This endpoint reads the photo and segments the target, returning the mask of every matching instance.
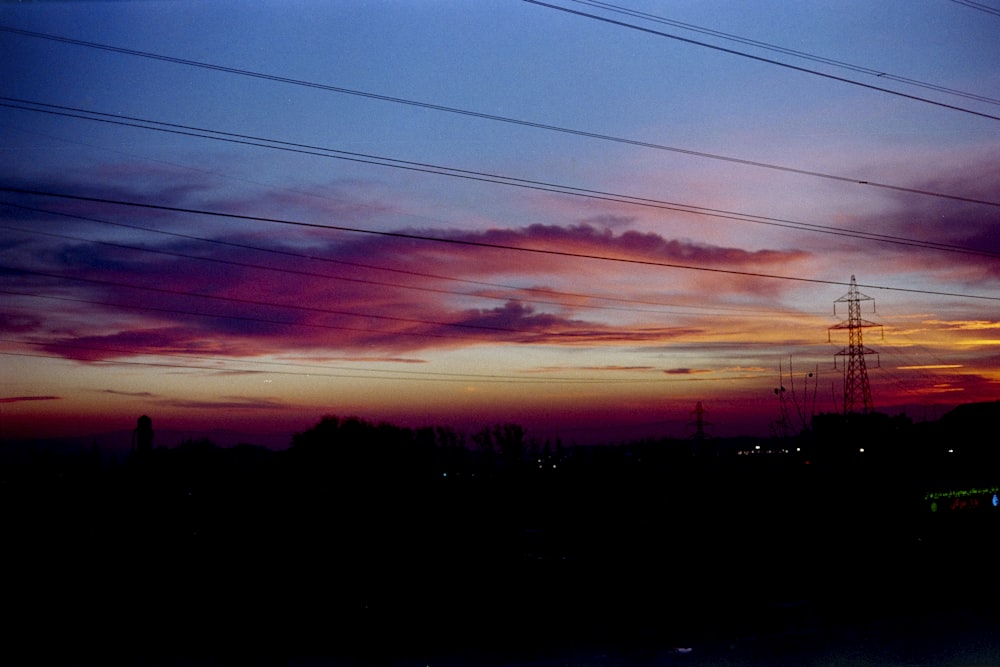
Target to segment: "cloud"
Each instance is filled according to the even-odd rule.
[[[607,371],[618,372],[623,372],[646,371],[653,370],[653,366],[634,366],[612,365],[605,365],[603,366],[587,366],[581,367],[583,370],[607,372]]]
[[[0,313],[0,332],[14,334],[29,332],[35,330],[41,326],[42,319],[23,312],[21,313]]]
[[[1000,321],[984,320],[968,320],[956,321],[934,320],[925,320],[924,324],[936,326],[940,327],[946,330],[961,331],[976,331],[1000,329]]]
[[[611,230],[614,229],[626,228],[635,224],[638,219],[636,216],[629,216],[606,213],[589,217],[582,220],[583,224]]]
[[[1000,263],[996,260],[1000,251],[1000,206],[902,192],[886,191],[888,209],[857,216],[850,222],[853,228],[888,236],[956,247],[969,252],[921,249],[914,246],[863,241],[867,251],[892,262],[879,268],[884,270],[932,272],[937,280],[957,280],[969,285],[986,284],[1000,278]],[[920,166],[900,165],[896,170],[903,182],[914,190],[949,194],[970,199],[995,202],[1000,191],[1000,162],[997,158],[997,146],[987,150],[966,152],[959,156],[942,155],[922,160]]]
[[[199,304],[199,299],[171,293],[147,302],[95,293],[100,302],[97,312],[123,312],[137,317],[134,324],[106,333],[63,333],[43,345],[46,351],[85,362],[131,357],[139,354],[198,355],[228,358],[297,351],[308,359],[311,351],[338,349],[399,351],[461,346],[491,341],[577,345],[583,343],[610,342],[661,342],[702,332],[694,327],[649,327],[621,326],[611,322],[571,317],[559,312],[542,312],[515,299],[493,308],[454,309],[447,294],[433,299],[424,294],[412,299],[349,287],[334,298],[326,285],[283,283],[284,293],[252,283],[237,283],[220,277],[215,285],[233,294],[258,290],[256,298],[224,297],[211,309]],[[359,359],[413,363],[421,361],[390,355],[365,355]],[[576,307],[569,303],[563,310],[571,313]],[[335,302],[335,309],[320,304]]]
[[[378,363],[423,364],[427,363],[427,360],[418,358],[383,356],[286,356],[282,358],[291,361],[318,363],[345,362]]]
[[[399,210],[373,183],[354,179],[340,179],[333,181],[328,181],[318,186],[304,186],[293,189],[272,189],[263,192],[255,191],[245,196],[217,198],[207,202],[206,206],[215,209],[255,216],[272,217],[285,219],[292,218],[351,220],[356,223],[372,221],[399,214]]]
[[[938,395],[944,398],[955,398],[958,393],[962,402],[979,402],[996,400],[998,386],[1000,386],[1000,380],[981,373],[942,368],[942,369],[926,369],[916,377],[909,379],[904,391],[891,385],[877,387],[879,405],[904,404],[912,400],[913,394],[930,399]]]
[[[207,400],[173,399],[159,401],[161,405],[184,409],[227,410],[247,410],[251,411],[262,410],[272,410],[285,409],[289,407],[285,402],[255,399],[246,399],[238,397],[228,397],[223,400]]]
[[[264,369],[254,370],[239,370],[206,368],[210,375],[215,376],[250,376],[255,375],[268,374],[270,371]]]
[[[0,397],[0,403],[10,403],[34,401],[62,400],[62,397],[56,396],[21,396],[17,397]]]
[[[650,286],[641,263],[670,264],[753,271],[808,259],[806,251],[744,249],[692,242],[624,229],[629,219],[599,217],[592,222],[564,226],[540,224],[480,231],[404,230],[413,235],[440,238],[443,242],[389,236],[351,235],[314,229],[290,229],[288,235],[275,235],[273,224],[226,224],[187,234],[196,227],[192,217],[136,210],[128,218],[137,225],[181,230],[186,236],[129,232],[119,245],[46,240],[45,252],[23,257],[31,269],[47,275],[13,276],[7,282],[71,302],[75,316],[40,318],[28,307],[6,315],[10,327],[30,328],[49,353],[87,362],[127,358],[145,354],[250,357],[279,353],[303,358],[385,360],[416,363],[403,353],[491,343],[527,343],[568,346],[631,343],[664,343],[704,333],[701,328],[674,322],[676,318],[633,314],[592,297],[647,299]],[[129,178],[154,174],[119,166],[111,170],[126,182],[114,184],[55,182],[50,189],[197,206],[209,188],[203,183],[189,183],[168,168],[160,185],[130,186]],[[781,289],[774,280],[765,288],[751,280],[691,271],[671,276],[670,291],[688,290],[717,299]],[[296,204],[325,212],[334,224],[350,209],[350,199],[316,204],[314,194],[283,192],[269,197],[270,204]],[[565,253],[628,260],[619,262],[569,257]],[[112,218],[121,214],[103,205],[93,212]],[[490,246],[534,249],[541,252],[506,250]]]
[[[715,372],[709,369],[676,368],[671,369],[667,369],[663,371],[665,374],[672,375],[692,375],[710,373]]]
[[[586,224],[565,226],[534,224],[522,229],[490,230],[472,237],[487,243],[537,248],[554,252],[567,252],[634,261],[645,261],[669,263],[685,263],[701,266],[725,265],[731,267],[782,265],[791,261],[808,258],[808,253],[797,250],[771,250],[749,251],[740,248],[716,246],[666,238],[658,234],[628,230],[617,234],[611,229],[602,229]]]
[[[530,372],[537,373],[564,372],[578,370],[598,372],[642,372],[654,370],[655,367],[639,365],[635,366],[615,365],[604,365],[596,366],[592,365],[572,366],[563,365],[561,366],[547,366],[530,369]]]
[[[158,329],[127,329],[104,335],[95,335],[73,334],[55,339],[41,346],[46,351],[79,361],[97,361],[130,357],[142,354],[165,354],[224,353],[221,341],[208,344],[193,337],[193,331],[182,327],[166,327]]]

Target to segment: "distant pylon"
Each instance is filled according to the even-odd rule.
[[[778,385],[774,390],[775,395],[779,398],[779,418],[773,425],[777,436],[783,438],[787,438],[789,433],[789,415],[786,398],[786,389],[784,385],[782,364],[779,360],[779,380]]]
[[[866,356],[875,354],[877,359],[878,352],[864,346],[862,333],[863,329],[882,325],[861,318],[861,301],[872,301],[874,311],[874,299],[858,291],[855,276],[852,275],[848,293],[834,301],[834,312],[836,316],[836,304],[846,302],[848,306],[848,319],[838,324],[828,328],[828,340],[831,340],[831,330],[848,330],[848,345],[835,355],[835,366],[837,357],[846,357],[843,389],[844,415],[855,412],[869,413],[873,411],[872,395],[867,372]]]
[[[693,422],[692,422],[696,430],[692,438],[697,441],[705,440],[708,437],[704,429],[706,423],[704,419],[705,410],[700,400],[692,412]]]

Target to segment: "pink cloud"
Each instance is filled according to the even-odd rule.
[[[612,311],[588,309],[588,296],[563,294],[579,282],[582,260],[557,253],[571,253],[635,261],[726,268],[780,267],[809,257],[805,252],[776,250],[749,251],[666,238],[658,234],[610,229],[627,223],[617,220],[601,229],[590,224],[544,225],[470,232],[415,231],[410,233],[443,238],[444,243],[409,238],[334,234],[317,229],[299,233],[288,242],[256,238],[256,231],[211,237],[222,243],[182,237],[145,235],[132,243],[154,251],[67,241],[48,245],[48,252],[30,259],[31,269],[67,278],[23,275],[12,280],[44,294],[58,293],[79,300],[93,323],[42,321],[27,310],[5,315],[6,320],[32,332],[47,351],[85,362],[144,354],[198,354],[231,358],[280,352],[328,357],[332,349],[355,355],[395,358],[401,352],[472,345],[485,342],[562,344],[661,343],[700,333],[698,328],[654,323],[636,327]],[[586,260],[587,290],[601,291],[602,275],[616,281],[627,281],[632,270],[629,264]],[[711,284],[712,297],[763,290],[750,281],[708,275],[685,276],[685,283]],[[200,194],[200,188],[167,185],[157,195],[174,202]],[[502,250],[490,245],[537,249],[545,252]],[[287,201],[292,194],[282,193],[275,201]],[[609,296],[626,296],[615,286]]]
[[[64,241],[0,241],[21,266],[99,283],[4,273],[5,288],[81,300],[85,303],[16,300],[0,316],[0,330],[44,345],[46,352],[85,362],[128,358],[139,354],[198,355],[227,359],[279,353],[285,360],[420,363],[419,352],[488,344],[544,344],[554,346],[641,345],[644,351],[701,353],[720,364],[813,341],[777,319],[680,315],[594,309],[595,296],[678,301],[708,308],[723,301],[772,303],[789,289],[788,282],[720,272],[654,268],[551,254],[568,253],[731,271],[811,275],[850,260],[883,272],[901,271],[992,287],[1000,274],[995,257],[964,255],[798,232],[789,237],[768,228],[765,242],[754,235],[758,227],[747,223],[702,225],[706,218],[680,213],[644,218],[635,207],[552,195],[562,208],[538,208],[539,197],[532,198],[528,220],[571,224],[507,225],[475,212],[449,223],[470,231],[445,231],[408,214],[409,201],[372,183],[332,181],[319,187],[246,194],[212,176],[155,165],[121,164],[32,184],[39,189],[370,228],[395,229],[458,243],[445,243],[181,215],[163,211],[120,208],[103,203],[44,200],[47,208],[224,242],[125,231],[122,242],[162,251],[157,253]],[[887,192],[875,195],[893,206],[835,221],[862,230],[1000,251],[998,208]],[[992,152],[961,161],[962,170],[929,165],[922,176],[899,172],[915,187],[992,199],[1000,189],[1000,165]],[[705,358],[674,357],[675,369],[634,366],[580,366],[581,370],[610,373],[655,370],[656,383],[711,385],[710,370],[680,364],[705,364]],[[990,397],[996,394],[996,382],[987,374],[951,374],[927,385],[928,396]],[[223,408],[247,419],[252,411],[297,408],[264,400],[222,397],[210,402],[174,400],[160,404],[178,411]],[[111,239],[116,229],[48,215],[44,230]],[[879,404],[912,399],[890,385],[880,388]],[[663,396],[650,397],[643,413],[653,420],[663,413]],[[706,190],[684,196],[711,206],[719,193]],[[489,247],[486,243],[545,250],[551,253],[516,252]],[[60,400],[58,396],[0,398],[4,402]],[[733,368],[749,379],[775,369]],[[675,411],[685,423],[694,401],[679,403]],[[810,250],[781,249],[792,238]],[[607,410],[604,396],[590,407],[596,414]],[[995,358],[976,363],[977,368],[998,367]],[[210,257],[212,263],[165,253]],[[27,221],[43,220],[43,215],[19,213]],[[662,233],[636,230],[655,223]],[[685,232],[713,242],[685,240]],[[815,338],[824,341],[822,324]]]

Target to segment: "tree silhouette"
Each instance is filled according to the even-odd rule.
[[[525,441],[525,431],[520,425],[513,423],[495,424],[493,431],[493,438],[499,450],[501,459],[506,470],[512,473],[519,471],[523,466],[526,452]]]

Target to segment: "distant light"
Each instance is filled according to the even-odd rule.
[[[954,450],[949,448],[948,453],[954,453]]]
[[[998,497],[996,493],[993,495],[992,502],[993,506],[996,507],[1000,504],[1000,499],[998,499]]]
[[[866,452],[865,451],[865,449],[863,448],[859,448],[859,452],[862,453]]]
[[[445,472],[441,475],[444,477],[447,477],[448,476],[447,472]]]
[[[801,450],[801,448],[797,447],[796,450],[798,452],[802,451]]]
[[[761,448],[761,446],[760,445],[756,445],[755,448],[755,450],[760,450]]]

